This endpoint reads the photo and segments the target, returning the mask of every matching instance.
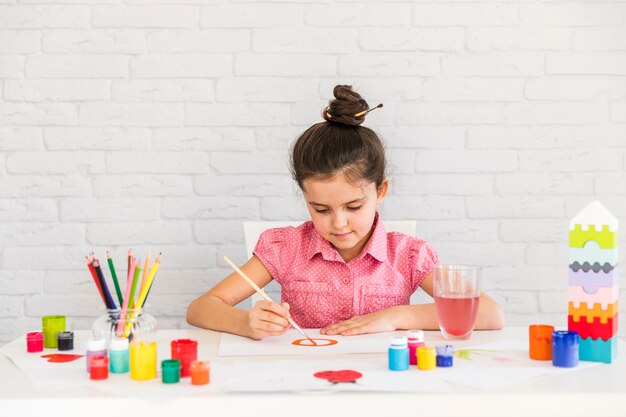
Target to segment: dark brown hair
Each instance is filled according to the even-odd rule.
[[[342,172],[350,183],[357,184],[362,181],[374,182],[377,188],[381,185],[385,177],[386,165],[384,147],[378,135],[372,130],[359,125],[364,121],[365,115],[356,118],[355,115],[369,109],[367,102],[348,85],[337,85],[332,93],[335,97],[323,111],[324,122],[315,124],[308,128],[293,144],[290,157],[292,178],[298,183],[299,187],[303,190],[303,181],[310,178],[329,178]]]

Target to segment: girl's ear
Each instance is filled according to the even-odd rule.
[[[377,189],[377,201],[378,203],[382,203],[388,192],[389,184],[388,178],[384,178],[384,179],[381,184]]]

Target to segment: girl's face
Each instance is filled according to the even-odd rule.
[[[303,191],[314,226],[318,233],[332,244],[347,263],[358,255],[368,241],[373,231],[372,227],[375,216],[377,205],[383,201],[386,195],[388,187],[388,182],[386,178],[378,189],[373,182],[367,183],[363,182],[356,186],[348,182],[342,173],[327,179],[310,178],[303,181]]]

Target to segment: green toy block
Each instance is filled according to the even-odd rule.
[[[616,334],[615,336],[606,341],[605,341],[600,338],[594,340],[590,337],[584,339],[579,337],[579,359],[583,361],[588,361],[610,363],[617,358],[617,352],[618,338]]]
[[[586,231],[582,230],[582,226],[580,224],[576,224],[573,230],[570,230],[569,241],[569,246],[572,248],[583,248],[588,241],[596,241],[601,249],[610,249],[617,248],[618,244],[618,234],[609,230],[609,225],[603,225],[601,230],[596,231],[595,225],[589,225]]]

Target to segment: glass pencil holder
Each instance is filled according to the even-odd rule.
[[[108,348],[112,340],[116,338],[125,338],[131,341],[135,340],[152,341],[154,335],[158,329],[156,318],[141,309],[129,309],[122,314],[121,309],[107,309],[105,314],[98,317],[94,322],[92,326],[92,331],[94,338],[104,339]]]

